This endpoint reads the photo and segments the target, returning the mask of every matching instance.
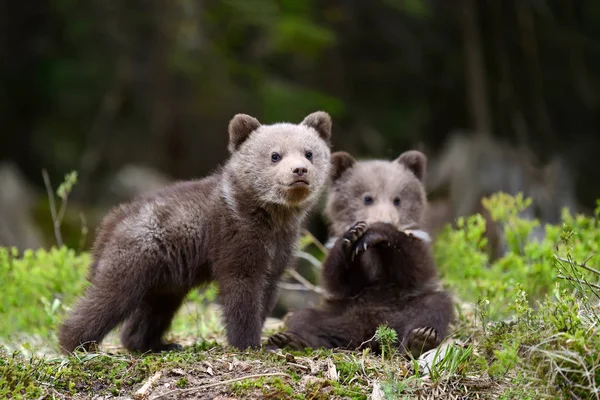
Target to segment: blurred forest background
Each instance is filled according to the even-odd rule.
[[[4,2],[0,14],[0,244],[27,247],[49,246],[55,243],[42,169],[46,169],[55,190],[69,171],[78,171],[78,182],[70,196],[63,224],[64,241],[72,247],[89,247],[94,227],[110,206],[173,180],[204,176],[226,159],[227,123],[238,112],[250,113],[262,122],[301,121],[306,114],[319,109],[329,112],[334,120],[333,150],[346,150],[358,157],[382,157],[391,159],[410,148],[421,149],[429,158],[428,191],[431,199],[430,222],[432,231],[455,217],[481,211],[480,198],[495,191],[522,192],[533,199],[532,215],[546,222],[558,222],[562,206],[589,214],[600,196],[600,171],[597,158],[600,148],[600,1],[596,0],[362,0],[142,0],[118,1],[33,0]],[[327,233],[318,213],[310,229],[323,241]],[[82,223],[91,234],[81,243]]]

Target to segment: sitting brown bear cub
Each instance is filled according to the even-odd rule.
[[[454,317],[453,302],[449,294],[441,289],[430,247],[427,233],[416,229],[421,226],[426,200],[423,184],[426,167],[426,156],[419,151],[407,151],[393,162],[374,160],[357,162],[347,152],[332,153],[332,182],[325,214],[331,223],[329,232],[335,241],[323,265],[322,281],[329,295],[320,308],[307,308],[292,314],[287,323],[288,331],[271,336],[267,342],[267,347],[314,348],[334,348],[355,349],[367,346],[377,352],[381,348],[374,338],[378,325],[385,324],[397,331],[399,348],[417,357],[422,353],[438,346],[448,333],[448,328]]]

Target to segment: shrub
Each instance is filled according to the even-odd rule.
[[[5,338],[14,333],[23,332],[40,335],[53,338],[55,330],[65,311],[65,304],[70,304],[83,290],[89,257],[87,253],[77,254],[72,250],[63,247],[47,250],[26,250],[20,256],[16,249],[0,248],[0,294],[0,338]]]

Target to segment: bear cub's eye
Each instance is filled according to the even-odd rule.
[[[395,206],[400,206],[401,202],[401,201],[400,197],[395,197],[393,200],[394,207]]]
[[[281,157],[278,153],[274,152],[271,156],[271,160],[274,162],[278,162],[281,158]]]
[[[305,156],[308,160],[312,160],[313,157],[313,153],[310,151],[306,151]]]
[[[370,205],[372,204],[374,200],[371,196],[368,195],[364,197],[364,204],[366,205]]]

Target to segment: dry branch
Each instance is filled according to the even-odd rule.
[[[137,400],[145,399],[154,384],[160,379],[162,375],[161,371],[156,372],[153,376],[149,378],[139,390],[135,392],[134,397]]]

